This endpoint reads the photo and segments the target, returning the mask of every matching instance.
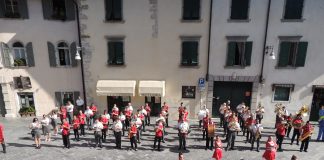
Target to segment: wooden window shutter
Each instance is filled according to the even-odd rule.
[[[21,77],[13,77],[15,88],[16,89],[22,89],[23,87],[22,81]]]
[[[55,97],[56,103],[55,101],[56,104],[55,105],[59,107],[62,105],[62,97],[61,92],[55,92]]]
[[[29,17],[28,11],[28,7],[27,0],[19,0],[18,3],[18,7],[20,15],[20,17],[24,19],[28,19]]]
[[[53,5],[52,0],[42,0],[43,15],[44,19],[52,19],[53,9]]]
[[[119,65],[124,64],[124,55],[123,46],[123,42],[115,42],[114,49],[115,49],[116,63],[117,64]]]
[[[112,20],[113,18],[113,0],[105,0],[105,9],[106,13],[105,18],[107,20]]]
[[[113,0],[113,10],[114,20],[122,20],[122,0]]]
[[[0,18],[4,18],[5,16],[5,0],[0,0]]]
[[[226,67],[227,66],[233,66],[234,64],[235,58],[236,42],[228,42],[227,55]]]
[[[192,9],[191,13],[192,19],[197,20],[201,19],[200,18],[200,0],[193,0]]]
[[[307,52],[308,42],[299,42],[298,44],[298,48],[296,58],[296,67],[302,67],[306,64],[305,63]]]
[[[108,64],[113,64],[115,60],[115,54],[114,43],[112,42],[108,42]]]
[[[56,67],[57,65],[57,61],[55,53],[55,47],[51,42],[47,42],[48,48],[49,59],[50,67]]]
[[[231,17],[229,18],[234,19],[242,20],[248,19],[249,0],[232,0],[231,13]]]
[[[191,51],[191,46],[190,42],[182,42],[182,56],[181,62],[183,65],[187,65],[191,62],[189,62]]]
[[[33,50],[32,42],[30,42],[26,44],[26,49],[27,59],[27,63],[29,67],[34,67],[35,65],[34,55]]]
[[[2,42],[0,43],[1,47],[0,48],[1,48],[3,63],[4,66],[7,67],[13,67],[14,65],[13,57],[11,51],[11,50],[8,45]]]
[[[245,47],[244,60],[245,58],[244,63],[245,61],[244,66],[249,66],[251,65],[251,61],[252,53],[253,42],[250,41],[245,43]]]
[[[290,50],[291,42],[281,42],[280,45],[279,59],[278,63],[278,67],[286,67],[288,65],[289,59]]]
[[[70,49],[71,54],[70,52],[71,56],[71,65],[74,67],[78,66],[77,65],[77,60],[75,58],[77,50],[76,46],[76,42],[73,42],[72,44],[71,42]]]
[[[66,15],[66,19],[67,21],[71,21],[75,20],[75,16],[76,12],[75,6],[73,2],[73,0],[65,0],[65,5]]]
[[[32,88],[31,82],[29,77],[20,77],[21,79],[22,87],[23,89],[27,89]]]
[[[191,18],[191,12],[192,4],[193,4],[192,0],[183,0],[183,19],[186,20],[190,20]]]

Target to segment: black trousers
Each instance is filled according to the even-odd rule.
[[[259,123],[260,125],[263,118],[263,115],[256,115],[256,119]]]
[[[126,118],[125,121],[125,125],[126,131],[128,128],[129,126],[130,128],[130,119]]]
[[[222,114],[220,114],[220,127],[223,127],[224,123],[224,115]]]
[[[85,124],[80,124],[80,131],[81,133],[79,134],[85,136]]]
[[[213,145],[214,137],[210,137],[206,136],[206,149],[208,149],[208,148],[212,150],[213,149]]]
[[[204,140],[206,136],[207,137],[207,131],[208,133],[207,128],[204,128],[203,131],[203,138]],[[208,138],[206,138],[206,139],[207,139]]]
[[[223,123],[224,134],[226,135],[227,133],[227,127],[228,129],[227,122],[225,120]]]
[[[73,112],[67,112],[67,117],[69,121],[69,124],[72,124],[73,118]]]
[[[122,121],[122,135],[125,136],[125,129],[126,131],[125,121]]]
[[[303,151],[307,151],[309,143],[310,137],[309,137],[305,139],[304,139],[301,144],[300,151],[305,150]]]
[[[156,146],[156,142],[158,142],[158,150],[160,150],[162,137],[159,137],[155,136],[154,141],[154,146],[153,147],[155,150]]]
[[[290,135],[290,134],[292,127],[290,125],[287,130],[286,135],[288,138]]]
[[[276,134],[277,138],[278,150],[281,150],[282,148],[282,144],[284,137],[284,135],[282,135]]]
[[[201,128],[202,120],[199,120],[199,128]]]
[[[141,143],[141,138],[142,132],[141,125],[138,129],[137,127],[137,131],[136,138],[139,143]]]
[[[114,132],[115,139],[116,147],[120,149],[121,147],[121,134],[123,133],[119,132]]]
[[[186,136],[180,133],[179,136],[179,149],[181,149],[183,147],[186,151]]]
[[[169,127],[168,119],[168,115],[165,119],[166,121],[166,126]]]
[[[102,129],[102,141],[105,142],[106,140],[107,134],[107,130],[109,129],[105,128],[107,129]]]
[[[297,136],[296,141],[297,139],[297,146],[299,143],[300,132],[299,129],[295,129],[294,127],[293,134],[291,141],[291,143],[292,145],[294,141],[296,136]]]
[[[79,140],[79,134],[78,129],[73,129],[75,138],[75,140]]]
[[[149,127],[150,123],[150,117],[149,113],[146,117],[145,115],[145,125],[148,125]]]
[[[145,124],[143,119],[142,121],[142,129],[144,133],[145,131]]]
[[[246,140],[247,142],[251,142],[252,138],[252,134],[250,130],[248,129],[246,129],[247,135],[246,136]]]
[[[134,148],[134,146],[136,150],[137,148],[137,141],[136,143],[137,139],[136,141],[136,136],[134,136],[130,138],[131,147]]]
[[[100,131],[95,131],[95,135],[94,133],[95,137],[96,147],[99,145],[101,148],[102,146],[102,132]]]
[[[236,136],[236,131],[229,131],[228,136],[228,140],[227,147],[225,148],[230,149],[228,148],[233,149],[234,148]]]
[[[6,152],[6,147],[5,142],[3,142],[1,143],[3,151],[5,154]]]
[[[69,138],[70,134],[66,135],[62,135],[62,136],[64,147],[69,148],[70,148],[70,139]]]
[[[251,150],[253,150],[255,141],[257,145],[257,150],[259,150],[259,145],[260,147],[259,143],[260,145],[261,134],[257,139],[255,135],[252,136],[251,146]]]

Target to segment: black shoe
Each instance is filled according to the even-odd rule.
[[[258,152],[260,152],[258,148],[257,151]]]
[[[302,152],[302,150],[299,151]]]
[[[309,152],[306,150],[304,150],[304,152]]]
[[[207,148],[204,149],[207,150]]]
[[[254,150],[252,149],[254,148],[250,148],[250,151]]]
[[[163,143],[165,143],[164,139],[162,142]]]
[[[299,146],[299,143],[297,143],[297,146]]]
[[[178,150],[181,150],[181,147],[179,147]]]

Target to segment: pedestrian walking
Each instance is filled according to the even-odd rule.
[[[116,147],[117,149],[121,149],[121,134],[123,133],[121,133],[123,129],[123,125],[119,117],[118,117],[114,123],[113,122],[113,126],[112,128],[114,132]]]
[[[266,160],[275,160],[276,158],[276,152],[277,146],[276,142],[272,139],[272,136],[269,136],[267,141],[266,144],[266,148],[264,153],[262,157]]]
[[[94,130],[95,141],[96,143],[95,148],[98,147],[102,148],[102,134],[103,124],[98,120],[100,119],[96,119],[94,125],[93,124]]]
[[[4,136],[4,128],[2,124],[0,122],[0,144],[2,145],[3,153],[6,153],[6,148]]]
[[[49,141],[51,140],[50,137],[51,133],[50,135],[50,130],[49,126],[50,120],[46,115],[43,115],[43,119],[41,121],[42,128],[43,134],[45,137],[45,141]]]
[[[324,104],[323,106],[322,104],[321,109],[319,112],[319,122],[318,120],[319,124],[319,130],[317,138],[317,141],[321,141],[320,140],[324,142]]]
[[[57,120],[58,118],[57,114],[54,110],[50,116],[51,122],[51,123],[53,130],[53,135],[56,136],[58,132]]]
[[[66,109],[67,107],[67,117],[69,121],[69,124],[72,124],[73,122],[73,116],[74,106],[69,100],[67,103]]]
[[[30,124],[30,128],[32,131],[33,136],[34,134],[34,139],[36,147],[34,148],[39,149],[41,148],[40,144],[41,142],[40,137],[41,139],[41,135],[40,130],[42,126],[41,125],[38,120],[38,118],[34,118],[32,123]]]

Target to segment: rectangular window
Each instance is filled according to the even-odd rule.
[[[20,15],[18,5],[18,0],[5,0],[5,17],[10,18],[20,18]]]
[[[302,14],[303,10],[304,0],[286,0],[285,8],[284,13],[284,19],[291,20],[295,20],[302,19]]]
[[[182,98],[193,98],[194,100],[196,91],[196,86],[182,86]]]
[[[105,0],[106,15],[105,18],[106,16],[106,21],[121,21],[122,19],[122,0]]]
[[[228,44],[227,55],[227,59],[226,66],[250,66],[251,64],[252,45],[252,42],[236,41],[230,41]]]
[[[200,18],[200,0],[183,0],[183,20],[199,20]]]
[[[35,107],[33,93],[29,92],[22,92],[18,93],[18,94],[20,106],[21,108],[28,107]]]
[[[198,56],[199,42],[197,41],[186,41],[186,40],[182,42],[182,54],[181,65],[186,66],[197,66],[198,64]]]
[[[53,8],[52,19],[61,20],[65,20],[66,18],[66,11],[65,0],[53,0]]]
[[[122,40],[118,41],[108,41],[108,64],[111,65],[123,65],[124,63],[124,44]]]
[[[274,91],[273,97],[273,101],[290,101],[290,94],[294,89],[294,84],[273,84],[272,87],[273,93]]]
[[[248,14],[249,10],[249,6],[250,0],[232,0],[231,8],[231,12],[230,19],[233,20],[247,20],[249,18]]]
[[[305,64],[306,56],[307,52],[308,42],[289,41],[281,41],[280,44],[279,58],[278,63],[278,67],[303,67]]]

